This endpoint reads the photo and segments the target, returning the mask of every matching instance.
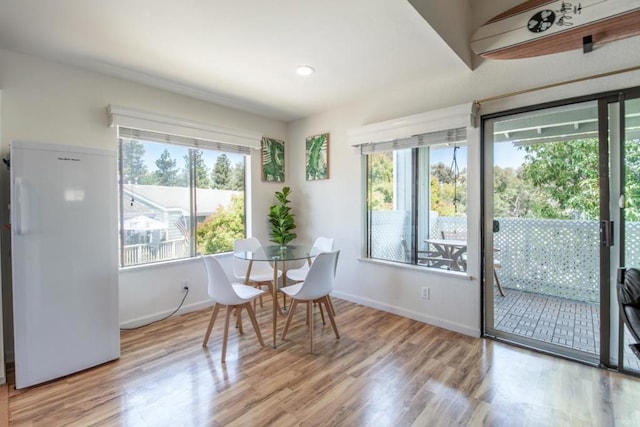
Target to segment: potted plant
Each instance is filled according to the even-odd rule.
[[[285,187],[280,191],[275,191],[275,197],[278,202],[270,207],[268,216],[271,229],[271,241],[282,246],[286,245],[298,236],[292,232],[296,227],[293,214],[291,213],[291,209],[288,205],[290,202],[287,197],[291,194],[291,190],[289,187]]]

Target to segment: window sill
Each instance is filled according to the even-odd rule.
[[[197,256],[175,259],[161,261],[143,264],[140,264],[122,267],[121,265],[118,271],[123,272],[139,270],[164,268],[178,265],[183,264],[187,264],[195,262],[201,263],[200,255]],[[223,257],[232,255],[232,252],[224,252],[222,253],[214,254],[214,256],[219,257]]]
[[[414,271],[441,276],[453,277],[463,279],[473,280],[475,278],[466,272],[453,271],[417,266],[418,265],[407,264],[396,262],[360,257],[357,261],[375,264]]]

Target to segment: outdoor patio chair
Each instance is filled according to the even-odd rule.
[[[496,270],[502,267],[500,260],[495,255],[501,250],[494,247],[494,258],[493,262],[494,264],[493,273],[496,285],[501,296],[505,297],[505,294]],[[467,240],[467,233],[460,231],[441,231],[441,235],[443,239],[452,240]],[[466,263],[466,252],[462,258]],[[465,268],[466,271],[466,265]]]
[[[626,269],[618,268],[617,289],[617,293],[620,315],[624,323],[637,343],[628,344],[636,356],[640,359],[640,270],[633,268]]]
[[[418,265],[424,265],[435,268],[444,268],[448,270],[451,270],[452,260],[449,258],[443,258],[433,251],[423,250],[415,251],[417,256],[416,261]],[[411,262],[412,255],[408,243],[405,238],[401,235],[401,244],[405,259],[406,262]]]

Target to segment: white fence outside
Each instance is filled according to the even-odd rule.
[[[141,244],[125,246],[122,263],[123,266],[129,266],[169,260],[182,258],[190,256],[190,247],[185,239],[174,240],[162,242],[157,245],[149,244]]]
[[[501,265],[498,272],[503,287],[587,302],[599,302],[599,263],[600,237],[598,221],[506,218],[496,218],[500,223],[500,231],[494,234],[494,246],[498,249],[497,256]],[[403,211],[371,211],[372,234],[370,243],[371,257],[402,262],[407,261],[402,241],[403,236],[410,235],[407,225],[407,213]],[[640,266],[640,223],[627,222],[625,227],[626,237],[626,266]],[[440,238],[442,231],[466,231],[466,217],[438,217],[430,225],[430,238]]]

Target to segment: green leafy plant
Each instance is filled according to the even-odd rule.
[[[285,187],[280,191],[276,191],[275,196],[277,203],[271,206],[269,212],[268,216],[271,229],[271,241],[280,245],[285,245],[297,237],[297,235],[291,231],[296,228],[294,215],[291,213],[291,209],[288,205],[291,201],[287,198],[291,194],[291,190],[289,187]]]

